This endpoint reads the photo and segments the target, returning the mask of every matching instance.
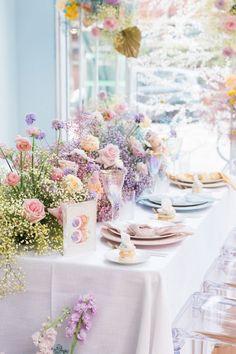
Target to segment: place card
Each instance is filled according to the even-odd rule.
[[[97,201],[95,200],[78,203],[67,204],[69,203],[63,205],[63,222],[64,244],[64,256],[75,256],[81,253],[92,251],[95,251],[96,247],[96,230],[97,208]]]

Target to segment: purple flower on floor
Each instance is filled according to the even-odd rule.
[[[143,122],[145,118],[143,114],[136,114],[135,117],[135,122],[139,124],[139,123]]]
[[[64,122],[59,120],[54,120],[52,123],[52,128],[56,130],[60,130],[64,128],[65,126]]]
[[[36,138],[37,140],[41,140],[45,139],[46,135],[45,132],[40,132]]]
[[[76,305],[74,306],[73,311],[68,321],[68,324],[66,328],[66,338],[73,338],[71,349],[72,348],[70,353],[74,353],[75,348],[77,341],[85,341],[87,336],[87,331],[91,330],[92,318],[96,313],[96,307],[94,299],[91,295],[87,295],[80,298]]]
[[[28,125],[32,125],[36,120],[36,114],[32,113],[27,113],[29,114],[26,114],[25,120],[27,124]]]

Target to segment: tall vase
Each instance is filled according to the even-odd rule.
[[[230,160],[229,162],[230,174],[235,175],[236,175],[236,109],[232,107],[231,111],[231,115],[230,130]]]

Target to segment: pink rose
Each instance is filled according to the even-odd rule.
[[[16,139],[16,148],[21,152],[26,152],[31,150],[32,148],[30,141],[27,138],[19,136]]]
[[[54,168],[51,174],[51,176],[50,176],[53,181],[61,181],[63,179],[64,175],[64,173],[62,169],[60,168]]]
[[[111,31],[111,32],[116,30],[118,27],[118,23],[116,19],[112,18],[106,18],[103,23],[104,28],[109,31]]]
[[[31,128],[27,129],[27,131],[26,131],[29,136],[32,137],[37,137],[39,136],[41,132],[39,128],[35,127],[29,127]]]
[[[23,204],[24,215],[27,220],[32,223],[36,223],[43,219],[45,216],[45,208],[43,204],[37,199],[26,199]]]
[[[101,29],[98,27],[96,26],[91,29],[91,34],[96,38],[100,36],[101,34]]]
[[[236,18],[233,16],[228,16],[225,21],[224,20],[223,26],[226,31],[232,31],[236,30]]]
[[[6,177],[5,183],[8,185],[13,187],[17,185],[20,181],[20,177],[17,173],[13,172],[10,172]]]
[[[98,162],[99,162],[104,165],[104,168],[108,168],[113,166],[117,166],[120,162],[120,151],[118,146],[112,144],[108,144],[106,147],[99,151],[99,155]]]
[[[129,139],[128,143],[131,151],[134,156],[137,157],[143,157],[145,156],[145,152],[141,143],[133,136],[132,135]]]
[[[119,104],[114,107],[114,109],[117,114],[121,114],[127,111],[128,109],[128,105],[125,103],[121,103]]]
[[[57,208],[49,208],[48,211],[51,215],[55,217],[60,225],[63,225],[63,211],[61,206]]]

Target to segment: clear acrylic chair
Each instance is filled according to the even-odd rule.
[[[236,301],[219,296],[215,296],[210,294],[200,293],[194,293],[188,300],[173,323],[173,338],[175,354],[236,354]]]
[[[222,255],[217,258],[205,275],[204,280],[202,287],[202,291],[213,294],[223,296],[236,300],[236,258],[228,255],[226,256]]]
[[[236,256],[236,227],[230,231],[228,238],[227,238],[225,243],[221,251],[222,255],[232,256]]]

